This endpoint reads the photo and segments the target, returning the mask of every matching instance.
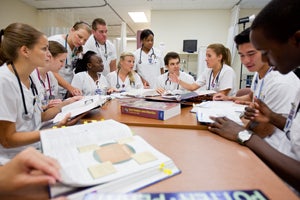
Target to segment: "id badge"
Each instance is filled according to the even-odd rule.
[[[296,107],[295,103],[291,103],[291,107],[292,106],[289,114],[286,121],[285,128],[284,126],[284,131],[287,135],[288,139],[290,139],[289,135],[289,131],[292,125],[292,123],[296,113]]]

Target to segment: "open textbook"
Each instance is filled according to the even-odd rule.
[[[217,117],[226,117],[232,120],[241,125],[243,125],[243,123],[240,117],[243,113],[246,106],[246,105],[237,104],[232,101],[208,101],[197,104],[196,104],[191,111],[192,112],[196,112],[197,121],[203,124],[208,124],[213,122],[214,121],[210,119],[210,116]]]
[[[53,123],[56,123],[64,119],[67,114],[70,113],[71,113],[71,118],[76,117],[76,116],[86,112],[93,109],[101,106],[107,102],[111,98],[108,96],[92,95],[94,96],[84,96],[83,99],[79,100],[68,105],[62,107],[61,112],[56,115],[53,120]]]
[[[62,168],[61,172],[62,176],[62,183],[72,187],[78,187],[95,186],[98,190],[106,192],[128,192],[136,190],[150,184],[174,175],[180,173],[180,171],[169,157],[158,151],[138,135],[133,135],[129,127],[113,120],[107,120],[105,121],[97,122],[57,129],[50,129],[41,131],[41,141],[43,153],[58,160]]]

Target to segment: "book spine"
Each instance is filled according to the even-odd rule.
[[[140,108],[130,107],[122,105],[121,108],[121,113],[124,114],[128,114],[143,117],[147,118],[151,118],[160,120],[164,120],[164,111],[154,110]]]

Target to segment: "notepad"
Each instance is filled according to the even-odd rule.
[[[243,125],[243,123],[240,118],[241,112],[242,114],[246,106],[245,105],[237,104],[231,101],[208,101],[194,106],[193,111],[197,112],[196,113],[197,121],[200,123],[205,124],[209,124],[214,122],[210,118],[210,116],[217,117],[226,117],[232,120],[241,125]]]

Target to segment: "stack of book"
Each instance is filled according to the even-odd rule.
[[[143,117],[156,119],[161,120],[166,120],[170,118],[180,114],[181,112],[181,107],[179,103],[169,102],[162,102],[148,101],[141,99],[126,99],[128,100],[123,100],[121,103],[121,113],[124,114],[128,114]]]

